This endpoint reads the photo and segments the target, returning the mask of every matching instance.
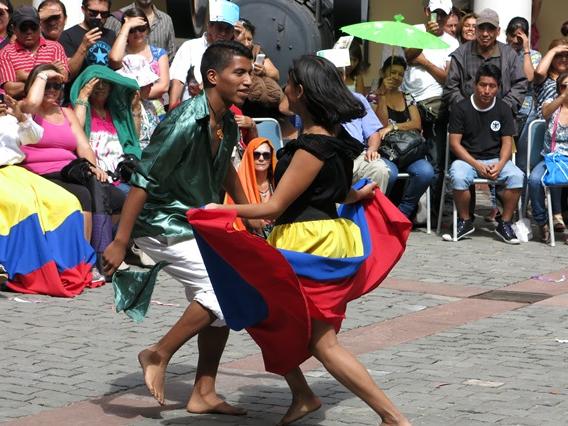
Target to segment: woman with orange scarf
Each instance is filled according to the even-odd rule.
[[[268,138],[258,137],[251,140],[248,144],[238,169],[238,174],[243,188],[249,203],[263,203],[268,201],[274,190],[274,172],[276,164],[276,159],[275,150]],[[266,238],[272,229],[273,225],[268,221],[264,221],[265,224],[262,230],[262,237]],[[236,224],[237,229],[242,230],[247,229],[241,219],[237,219]],[[225,204],[234,204],[234,201],[227,195],[225,199]]]

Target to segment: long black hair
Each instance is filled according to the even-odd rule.
[[[345,85],[342,77],[335,66],[329,60],[313,55],[304,55],[294,60],[289,72],[289,79],[296,86],[302,85],[304,103],[314,123],[322,126],[332,132],[337,125],[358,118],[362,118],[366,113],[364,106],[353,95]]]

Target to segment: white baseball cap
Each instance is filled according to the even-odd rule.
[[[347,67],[351,65],[349,51],[349,49],[340,48],[338,49],[329,49],[321,50],[316,53],[317,56],[322,57],[332,62],[335,66],[339,68],[343,67]]]
[[[224,22],[234,26],[239,19],[240,10],[238,5],[229,1],[225,0],[211,0],[209,3],[209,22]]]
[[[445,12],[447,14],[449,14],[453,6],[452,1],[450,0],[430,0],[428,4],[428,9],[429,7],[430,12],[434,12],[436,10],[441,10]]]

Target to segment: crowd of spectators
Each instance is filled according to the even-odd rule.
[[[252,84],[245,104],[230,108],[241,131],[236,164],[243,158],[241,176],[245,185],[252,185],[250,201],[264,202],[273,190],[274,147],[268,140],[259,140],[254,117],[271,117],[279,121],[285,143],[302,131],[302,122],[289,110],[279,71],[255,39],[255,23],[212,16],[205,33],[176,47],[172,19],[149,0],[139,0],[113,13],[111,0],[81,0],[82,22],[64,30],[69,11],[61,0],[45,0],[36,7],[24,6],[14,9],[10,0],[0,0],[0,114],[15,117],[15,125],[0,127],[0,140],[11,141],[11,158],[0,158],[1,169],[19,167],[44,178],[76,196],[84,221],[83,235],[100,254],[101,228],[93,217],[102,212],[116,224],[129,186],[129,176],[161,120],[180,103],[198,95],[203,88],[200,67],[203,52],[212,42],[235,39],[253,52]],[[552,191],[555,230],[548,229],[543,189],[540,180],[546,169],[541,161],[530,174],[526,177],[528,128],[533,120],[543,118],[548,122],[543,154],[553,150],[564,153],[568,138],[567,104],[568,38],[556,38],[543,55],[531,46],[529,21],[518,16],[506,25],[507,43],[496,41],[502,24],[497,13],[488,8],[476,14],[448,0],[424,0],[424,23],[416,26],[447,43],[447,49],[403,49],[384,60],[375,87],[366,87],[363,75],[368,67],[357,38],[349,46],[350,65],[343,70],[345,83],[365,108],[366,116],[343,125],[344,129],[367,148],[354,163],[354,179],[365,178],[375,181],[408,218],[415,221],[426,190],[431,188],[434,207],[440,198],[446,167],[446,148],[448,129],[452,163],[449,174],[458,212],[458,240],[473,232],[475,201],[472,178],[485,176],[494,182],[489,186],[495,206],[496,233],[507,243],[519,243],[512,227],[515,207],[523,187],[527,185],[533,217],[540,230],[542,241],[549,241],[551,231],[565,231],[566,195],[559,189]],[[411,131],[423,136],[427,155],[403,165],[381,155],[380,145],[394,133]],[[143,266],[153,264],[136,246],[131,247]],[[94,176],[96,181],[73,178],[73,171],[82,167],[83,174]],[[42,129],[32,138],[21,129],[32,124]],[[7,270],[10,281],[17,281],[23,272]],[[95,266],[92,279],[100,281],[106,279]],[[404,182],[397,179],[400,171],[410,176]],[[515,150],[517,166],[508,161]]]

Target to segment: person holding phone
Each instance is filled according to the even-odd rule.
[[[279,82],[279,71],[272,62],[261,49],[260,45],[254,43],[254,37],[256,28],[248,19],[242,18],[235,24],[234,30],[235,34],[235,40],[239,42],[251,50],[254,58],[253,69],[253,74],[261,77],[265,76]]]
[[[110,0],[83,0],[82,5],[82,9],[84,16],[83,22],[68,29],[63,32],[59,41],[62,45],[69,60],[69,64],[71,79],[73,79],[89,65],[95,64],[108,66],[109,62],[108,56],[116,37],[115,32],[104,27],[106,21],[110,14],[110,8],[111,4]]]

